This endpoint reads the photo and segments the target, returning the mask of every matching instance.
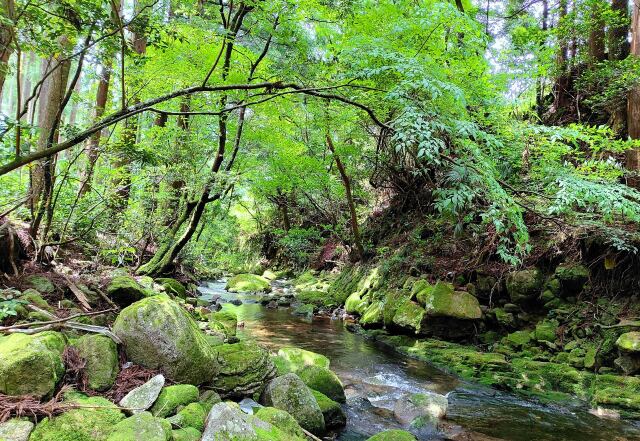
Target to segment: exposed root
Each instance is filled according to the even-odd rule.
[[[72,388],[69,386],[63,386],[53,398],[43,404],[36,396],[11,396],[0,394],[0,423],[14,417],[26,417],[38,420],[44,417],[51,417],[63,413],[62,412],[78,407],[71,403],[63,403],[62,396]]]

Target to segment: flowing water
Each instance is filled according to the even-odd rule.
[[[255,295],[226,293],[223,281],[204,283],[199,289],[205,301],[220,297],[222,301],[241,300],[243,305],[224,304],[224,308],[235,310],[244,327],[239,328],[239,338],[251,338],[274,351],[283,346],[295,346],[326,355],[331,361],[331,369],[335,371],[345,386],[347,402],[344,406],[348,420],[347,427],[337,435],[340,441],[361,441],[384,429],[403,428],[393,417],[393,405],[400,396],[412,392],[431,391],[447,395],[449,402],[446,421],[439,427],[427,427],[416,433],[419,440],[443,440],[447,439],[474,440],[541,441],[551,440],[574,441],[640,441],[640,422],[603,419],[590,414],[581,404],[546,405],[514,395],[460,380],[425,363],[409,359],[346,330],[343,321],[324,317],[303,318],[293,315],[288,308],[269,309],[259,304]],[[277,289],[290,290],[286,282],[276,282]]]

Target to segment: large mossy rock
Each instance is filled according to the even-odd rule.
[[[227,281],[226,289],[230,292],[270,292],[270,282],[266,278],[253,274],[238,274]]]
[[[543,320],[537,324],[534,332],[534,336],[537,341],[545,342],[549,342],[554,343],[557,337],[557,331],[560,323],[556,320]]]
[[[273,425],[258,418],[252,415],[244,414],[237,405],[226,402],[215,404],[209,413],[204,431],[200,441],[301,441],[303,440],[279,429]]]
[[[340,380],[336,374],[327,368],[318,366],[309,366],[301,370],[297,373],[305,384],[312,389],[321,392],[332,400],[342,403],[346,403],[344,388]]]
[[[357,314],[362,315],[366,310],[369,304],[368,304],[367,300],[362,299],[360,293],[355,292],[350,295],[345,302],[345,311],[350,314]]]
[[[107,286],[107,293],[115,303],[122,307],[125,307],[146,297],[153,294],[153,293],[136,281],[133,277],[121,275],[113,278]]]
[[[57,383],[64,376],[63,354],[66,342],[61,333],[48,331],[32,335],[20,334],[18,333],[0,337],[0,393],[11,395],[34,395],[40,397],[47,396],[53,392]]]
[[[221,396],[239,398],[251,395],[261,390],[276,374],[276,368],[268,352],[254,342],[244,342],[222,345],[217,347],[218,352],[219,374],[211,385]]]
[[[277,366],[279,374],[283,374],[291,372],[296,373],[310,366],[318,366],[328,369],[330,365],[330,361],[326,356],[299,348],[293,347],[284,347],[279,350],[274,360]]]
[[[165,292],[177,297],[184,299],[186,298],[186,287],[180,282],[172,278],[159,278],[154,281],[161,285],[165,288]]]
[[[38,423],[29,440],[34,441],[83,441],[106,440],[116,424],[123,420],[125,416],[117,406],[104,398],[100,397],[89,397],[76,393],[67,393],[63,402],[78,405],[77,409],[69,410],[60,415],[50,419],[46,418]]]
[[[110,337],[99,335],[84,335],[75,342],[74,345],[78,351],[79,355],[86,361],[85,371],[87,375],[88,384],[89,388],[98,391],[103,391],[112,387],[115,381],[119,371],[119,362],[117,346]]]
[[[395,429],[391,429],[378,433],[365,441],[416,441],[416,437],[409,432],[403,430]]]
[[[324,434],[325,430],[325,424],[322,412],[312,392],[297,375],[293,373],[289,373],[273,380],[268,384],[261,396],[261,403],[264,405],[277,408],[285,411],[292,415],[300,425],[300,426],[314,434],[320,436]]]
[[[33,275],[26,278],[26,285],[31,288],[43,294],[50,294],[54,292],[56,288],[49,278],[45,276],[41,275]]]
[[[615,344],[622,352],[631,353],[636,353],[640,352],[640,332],[636,331],[625,333],[620,335]]]
[[[417,293],[417,297],[418,301],[424,308],[426,315],[430,317],[445,317],[466,320],[472,320],[481,318],[482,314],[478,300],[472,295],[466,292],[459,291],[455,291],[451,285],[443,282],[438,282],[431,287],[425,287]]]
[[[509,273],[506,278],[506,288],[512,302],[516,304],[523,304],[536,298],[540,295],[543,284],[543,277],[541,271],[536,268],[532,269],[517,271]]]
[[[199,441],[201,437],[201,432],[196,429],[192,427],[179,428],[181,429],[172,430],[172,441]]]
[[[199,391],[197,387],[189,384],[177,384],[175,385],[167,386],[162,389],[156,400],[150,410],[153,415],[160,418],[164,418],[175,413],[175,410],[180,406],[185,406],[191,403],[198,401],[199,397]]]
[[[425,309],[415,302],[411,301],[405,301],[398,305],[393,316],[392,322],[394,325],[403,329],[409,330],[417,334],[420,333],[422,327],[422,323],[426,315]]]
[[[316,390],[312,390],[312,393],[322,413],[325,423],[325,429],[335,429],[343,427],[346,425],[347,419],[346,414],[339,403],[326,396],[326,395]]]
[[[374,301],[369,305],[363,313],[360,319],[360,324],[365,327],[373,327],[382,326],[384,323],[384,306],[383,302],[379,301]]]
[[[131,305],[120,312],[113,326],[114,332],[123,342],[128,359],[139,365],[152,369],[160,369],[173,381],[197,385],[213,380],[218,372],[217,353],[200,330],[197,324],[180,305],[164,294],[146,298]]]
[[[254,415],[261,420],[271,424],[286,433],[294,437],[304,439],[305,435],[303,430],[295,419],[286,411],[272,407],[261,407]]]
[[[555,271],[554,277],[559,283],[559,294],[563,297],[567,297],[579,294],[583,290],[584,286],[589,279],[590,273],[588,268],[580,264],[567,263],[558,266]]]
[[[222,330],[227,337],[235,336],[237,331],[237,321],[238,323],[237,315],[234,311],[228,310],[213,312],[209,315],[210,329],[215,330]],[[218,326],[219,323],[222,327]]]
[[[200,433],[204,428],[205,422],[207,414],[211,407],[201,403],[190,403],[179,411],[177,414],[167,419],[171,424],[173,426],[177,428],[184,428],[189,427],[197,429]]]
[[[119,422],[113,428],[113,430],[106,441],[130,441],[134,440],[155,441],[168,441],[172,439],[171,424],[167,421],[163,419],[155,417],[150,412],[142,412]]]
[[[420,427],[429,422],[435,422],[439,419],[445,416],[448,406],[448,401],[446,397],[442,395],[434,393],[415,393],[405,395],[399,398],[394,405],[394,415],[399,422],[404,425],[411,425]]]

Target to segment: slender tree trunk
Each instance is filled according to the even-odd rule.
[[[14,40],[15,36],[13,25],[4,22],[0,22],[0,96],[2,92],[3,87],[8,71],[8,61],[14,50],[15,44]],[[14,0],[0,0],[0,14],[5,20],[14,21],[15,9]]]
[[[171,225],[177,218],[179,214],[180,202],[182,198],[182,193],[186,184],[182,178],[173,171],[174,174],[170,180],[169,185],[169,189],[170,195],[166,206],[165,225]],[[178,135],[177,143],[178,147],[174,153],[173,160],[178,162],[180,153],[184,145],[188,142],[189,136],[189,115],[179,115],[177,119],[177,125],[181,132]],[[185,98],[181,103],[180,108],[180,112],[190,112],[189,98]]]
[[[358,224],[356,208],[352,194],[351,181],[341,160],[335,149],[331,136],[327,133],[326,138],[327,145],[332,154],[344,185],[347,202],[349,208],[351,228],[354,239],[354,243],[355,253],[353,250],[350,257],[354,261],[360,261],[364,255],[364,251],[362,243]]]
[[[566,40],[562,35],[561,38],[556,57],[557,75],[554,86],[554,103],[552,109],[553,113],[560,112],[568,107],[570,103],[570,99],[568,91],[569,87],[568,56],[568,48]],[[561,22],[567,17],[568,9],[567,0],[560,0],[559,21]]]
[[[593,66],[593,65],[606,59],[605,46],[605,25],[604,18],[600,9],[601,5],[597,2],[593,2],[591,7],[592,9],[590,16],[590,26],[588,42],[589,48],[589,64]]]
[[[88,141],[86,150],[87,162],[83,175],[79,192],[79,197],[81,197],[91,190],[94,169],[98,156],[100,141],[102,135],[102,131],[98,131],[90,137]],[[111,75],[112,62],[110,59],[100,66],[99,80],[96,95],[94,121],[100,120],[104,114],[109,94],[109,90]]]
[[[628,95],[627,117],[628,127],[628,134],[631,139],[640,139],[640,85],[635,85]],[[631,56],[636,57],[640,57],[640,6],[634,0],[631,28],[631,33],[632,37],[630,51]],[[637,175],[640,173],[640,149],[627,150],[627,168],[635,174],[629,180],[629,184],[640,189],[640,176]]]
[[[545,78],[542,74],[537,80],[536,85],[536,112],[539,118],[541,119],[544,113]],[[542,23],[542,28],[544,39],[539,43],[542,50],[546,43],[546,37],[548,28],[549,12],[548,0],[543,0]]]

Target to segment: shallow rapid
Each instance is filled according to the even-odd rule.
[[[346,428],[338,434],[338,441],[361,441],[382,430],[402,427],[395,420],[392,411],[395,401],[406,392],[432,391],[448,395],[449,405],[446,420],[440,428],[426,427],[416,434],[420,440],[438,440],[449,439],[462,428],[459,439],[526,441],[560,440],[565,441],[640,441],[640,422],[634,421],[603,419],[593,415],[580,403],[545,404],[464,381],[422,362],[409,359],[347,330],[343,321],[326,317],[303,318],[293,315],[289,308],[268,309],[257,302],[257,297],[250,294],[235,294],[225,291],[223,281],[205,282],[199,289],[205,301],[220,297],[222,301],[243,301],[239,306],[224,302],[224,308],[234,309],[244,326],[239,329],[239,338],[251,338],[272,350],[285,346],[295,346],[326,355],[331,361],[331,369],[337,373],[345,386],[348,401],[344,407],[349,419]],[[464,438],[466,432],[484,433],[487,437]],[[277,289],[291,290],[286,282],[276,282]]]

